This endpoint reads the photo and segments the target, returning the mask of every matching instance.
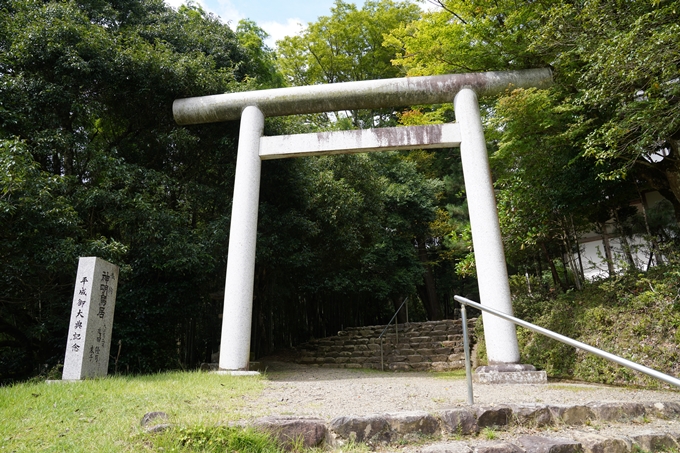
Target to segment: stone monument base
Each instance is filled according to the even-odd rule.
[[[537,371],[533,365],[523,364],[498,364],[478,367],[473,374],[473,382],[483,384],[547,384],[547,373],[544,371]]]

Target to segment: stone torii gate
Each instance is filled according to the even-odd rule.
[[[188,125],[241,119],[237,158],[226,278],[219,368],[225,370],[247,370],[249,362],[256,239],[261,167],[262,160],[292,157],[405,149],[460,147],[469,211],[481,302],[505,313],[512,314],[510,291],[493,187],[477,97],[498,94],[510,88],[548,87],[552,82],[551,72],[548,68],[518,71],[476,73],[364,81],[233,93],[175,100],[173,107],[174,118],[179,125]],[[264,137],[264,117],[361,109],[373,109],[413,105],[446,103],[454,99],[455,124],[389,128]],[[519,364],[519,352],[514,324],[496,317],[488,316],[483,320],[489,363],[497,365]]]

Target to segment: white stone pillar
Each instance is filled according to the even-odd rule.
[[[261,165],[259,154],[259,145],[264,126],[264,115],[255,105],[244,108],[241,118],[231,221],[225,289],[219,368],[226,370],[247,370],[249,362],[256,244]]]
[[[472,89],[464,88],[455,96],[454,105],[456,120],[460,125],[461,133],[461,157],[467,196],[477,274],[481,303],[505,313],[512,315],[512,306],[506,265],[491,174],[477,97]],[[489,364],[518,363],[520,359],[515,327],[512,323],[490,315],[484,315],[484,330]]]

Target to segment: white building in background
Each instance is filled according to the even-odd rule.
[[[626,252],[626,242],[635,267],[641,270],[646,270],[650,267],[657,265],[657,257],[650,242],[641,234],[636,234],[622,240],[613,220],[606,223],[607,228],[606,235],[599,232],[592,231],[581,236],[578,241],[580,249],[580,258],[586,280],[593,280],[599,278],[605,278],[610,275],[605,242],[608,241],[611,252],[611,262],[614,272],[619,273],[629,266],[630,260]],[[659,193],[654,191],[643,194],[645,205],[648,209],[664,199]],[[638,213],[643,214],[642,201],[632,202],[631,206],[637,207]],[[578,254],[574,254],[574,259],[577,263],[579,259]]]

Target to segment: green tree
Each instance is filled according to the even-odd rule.
[[[393,302],[415,292],[422,279],[422,267],[414,252],[410,222],[415,218],[401,216],[408,206],[419,206],[418,214],[426,221],[435,215],[433,202],[439,189],[437,181],[425,180],[416,173],[415,166],[394,153],[378,153],[265,162],[263,169],[263,188],[259,232],[256,289],[254,312],[254,335],[260,354],[276,348],[335,333],[346,326],[378,324],[387,321],[393,312]]]
[[[121,341],[120,370],[147,371],[192,364],[207,357],[212,346],[205,340],[216,327],[218,313],[210,296],[222,282],[230,216],[223,200],[230,198],[234,167],[236,124],[210,125],[189,129],[175,126],[170,106],[175,98],[218,93],[246,87],[242,78],[249,77],[255,87],[264,69],[249,62],[248,51],[226,25],[196,6],[183,6],[176,12],[157,0],[126,2],[48,2],[28,0],[4,0],[0,9],[0,130],[3,169],[2,256],[6,263],[0,272],[0,361],[14,365],[2,368],[2,378],[21,377],[62,360],[77,256],[98,255],[122,266],[113,342]]]
[[[264,42],[269,36],[262,28],[258,27],[256,23],[250,20],[245,19],[238,22],[236,33],[239,41],[243,47],[247,50],[250,64],[253,68],[253,74],[248,74],[248,76],[255,78],[258,84],[264,88],[275,88],[283,86],[284,82],[283,75],[276,69],[276,55],[273,49],[269,48]]]
[[[392,30],[418,18],[420,14],[418,6],[408,1],[396,2],[392,0],[367,1],[360,10],[353,4],[337,0],[329,16],[322,16],[299,35],[285,38],[277,43],[278,58],[277,63],[288,84],[296,86],[389,78],[401,76],[403,72],[391,63],[396,55],[392,50],[383,46],[384,36]],[[396,125],[396,120],[393,109],[381,111],[359,111],[338,113],[332,118],[336,128],[351,127],[355,128]],[[330,120],[327,115],[321,115],[321,127],[329,127]],[[336,121],[341,117],[346,121]]]
[[[597,174],[603,170],[593,160],[580,157],[582,145],[585,139],[583,129],[575,126],[580,120],[582,110],[575,106],[569,109],[560,103],[560,95],[544,90],[517,90],[498,100],[494,113],[490,138],[496,139],[496,150],[492,156],[499,206],[499,212],[510,259],[530,256],[518,267],[531,268],[537,263],[532,263],[536,256],[542,256],[549,268],[556,286],[566,290],[571,279],[576,287],[580,287],[581,266],[572,257],[578,235],[592,229],[594,224],[601,224],[613,217],[616,209],[627,204],[637,196],[634,185],[600,179]],[[571,277],[560,278],[552,261],[557,257],[563,262],[563,268],[571,270]]]
[[[33,372],[32,364],[42,362],[42,352],[55,341],[50,335],[60,311],[59,296],[68,282],[62,278],[61,271],[65,263],[64,255],[77,261],[78,244],[75,239],[78,232],[78,217],[68,200],[61,196],[63,181],[41,170],[22,142],[15,140],[0,140],[0,256],[3,262],[0,280],[2,291],[0,310],[0,364],[3,378],[21,377]],[[74,271],[72,263],[69,268]]]
[[[380,169],[381,177],[398,178],[380,190],[387,190],[387,194],[377,198],[388,207],[387,215],[374,217],[380,222],[377,235],[373,235],[374,244],[363,248],[373,251],[362,262],[371,264],[379,272],[371,279],[372,293],[393,300],[395,309],[407,294],[416,292],[424,304],[429,319],[439,319],[442,315],[440,293],[449,293],[443,288],[437,288],[437,279],[450,262],[444,244],[444,231],[432,225],[442,225],[442,219],[450,215],[445,207],[443,178],[449,170],[448,162],[444,157],[435,165],[434,152],[411,152],[387,158],[380,156],[368,156]],[[337,0],[330,16],[322,17],[299,36],[287,38],[278,43],[278,64],[288,83],[296,85],[341,82],[403,76],[403,71],[391,63],[397,56],[394,50],[383,45],[384,37],[397,28],[401,28],[420,17],[420,12],[415,4],[383,0],[379,2],[367,2],[362,9]],[[343,129],[381,126],[410,125],[442,122],[447,115],[441,112],[426,114],[398,107],[379,111],[338,112],[334,115],[317,117],[312,120],[316,127]],[[383,286],[393,291],[382,291]]]
[[[553,1],[526,2],[514,0],[443,0],[438,2],[441,7],[424,14],[420,20],[408,22],[395,29],[386,37],[384,45],[396,53],[395,64],[405,69],[411,76],[530,68],[545,66],[545,60],[527,50],[532,41],[534,29],[541,24],[542,14]]]
[[[394,55],[391,50],[383,46],[384,34],[419,17],[419,8],[414,4],[407,1],[397,2],[390,0],[368,0],[360,10],[353,4],[337,0],[331,10],[331,16],[321,16],[317,22],[310,23],[307,29],[299,35],[285,38],[277,43],[279,55],[281,55],[280,68],[290,85],[308,85],[322,83],[332,83],[398,77],[401,73],[399,68],[391,64]]]
[[[545,22],[532,45],[535,51],[554,56],[559,81],[570,86],[573,96],[564,102],[578,103],[592,112],[584,121],[589,133],[583,148],[584,154],[605,165],[601,176],[611,179],[624,178],[632,171],[646,180],[649,186],[657,190],[675,206],[676,220],[680,221],[680,162],[678,156],[678,141],[680,137],[680,69],[676,58],[680,50],[680,3],[676,1],[651,1],[611,2],[591,0],[581,3],[564,3],[553,6],[546,14]]]
[[[602,229],[603,221],[613,217],[623,221],[619,212],[638,196],[638,190],[657,189],[677,207],[674,185],[678,128],[677,120],[677,44],[677,2],[605,2],[596,0],[576,3],[553,0],[538,2],[441,0],[439,9],[393,32],[386,38],[385,45],[400,53],[395,62],[413,75],[474,71],[503,70],[553,66],[555,85],[549,92],[516,91],[496,99],[482,99],[499,192],[499,202],[510,258],[516,265],[542,273],[540,255],[550,266],[554,256],[570,256],[574,238],[580,230]],[[553,267],[552,275],[558,285],[557,270]]]

